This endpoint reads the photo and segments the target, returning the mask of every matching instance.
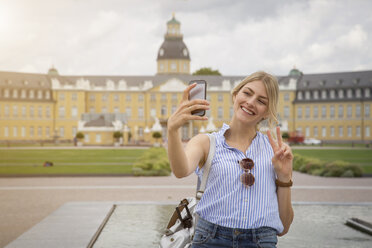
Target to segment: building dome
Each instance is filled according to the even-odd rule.
[[[302,76],[302,72],[296,68],[295,67],[289,72],[289,76],[295,77],[299,77]]]
[[[53,65],[48,71],[48,75],[51,76],[58,76],[59,74],[57,70],[58,69],[53,68],[55,67]]]
[[[167,38],[169,39],[165,39],[160,48],[158,52],[157,60],[168,59],[185,59],[190,60],[190,57],[188,49],[182,39],[178,38]]]

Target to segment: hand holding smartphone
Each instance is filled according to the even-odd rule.
[[[205,80],[194,80],[189,82],[189,85],[196,83],[197,85],[189,91],[189,100],[200,99],[206,100],[206,90],[207,84]],[[191,112],[192,115],[203,116],[205,115],[205,110],[196,110]]]

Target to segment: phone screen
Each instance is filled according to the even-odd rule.
[[[190,90],[189,95],[189,100],[200,99],[206,99],[206,81],[204,80],[192,80],[194,81],[190,81],[189,85],[196,83],[198,83],[197,84],[194,88]],[[196,110],[192,112],[193,115],[204,116],[205,114],[205,110]]]

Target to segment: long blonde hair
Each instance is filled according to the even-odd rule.
[[[241,89],[248,83],[255,81],[260,81],[264,84],[269,101],[268,102],[268,116],[267,121],[269,129],[275,128],[278,123],[277,114],[277,109],[279,94],[279,88],[277,78],[272,75],[263,71],[258,71],[248,76],[239,83],[232,91],[232,96],[236,96]],[[262,121],[256,126],[257,131],[259,128],[259,126]]]

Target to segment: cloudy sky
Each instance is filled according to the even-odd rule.
[[[181,24],[181,31],[191,56],[191,72],[203,67],[217,69],[224,75],[246,75],[257,70],[265,70],[278,75],[286,75],[295,66],[305,73],[372,70],[372,0],[339,0],[331,1],[281,0],[256,1],[242,0],[46,0],[0,0],[0,71],[11,71],[45,73],[53,64],[62,75],[154,75],[156,71],[156,58],[158,50],[163,41],[166,30],[166,22],[171,19],[173,11]]]

